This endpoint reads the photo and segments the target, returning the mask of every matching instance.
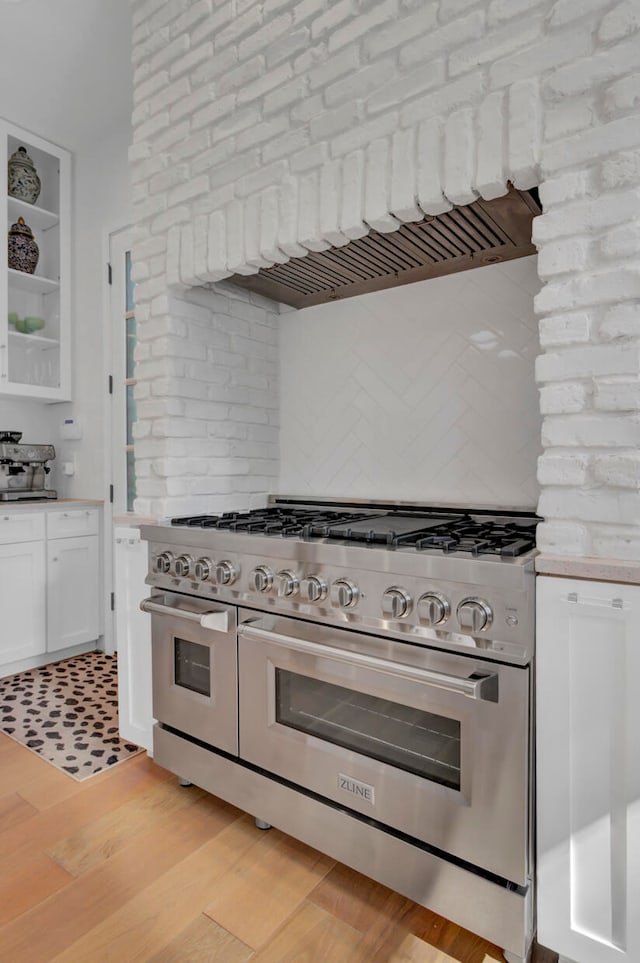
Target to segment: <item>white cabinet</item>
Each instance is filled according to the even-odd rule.
[[[538,859],[538,939],[565,960],[583,963],[638,963],[640,956],[640,753],[640,586],[547,577],[538,577],[537,682],[537,837]]]
[[[0,154],[5,172],[10,157],[23,146],[34,164],[42,185],[40,194],[33,204],[6,194],[3,203],[7,232],[21,217],[32,231],[39,250],[39,259],[33,274],[9,268],[5,253],[0,274],[0,393],[49,401],[70,400],[70,211],[71,155],[63,149],[0,119]],[[25,330],[24,318],[44,319],[44,327],[37,330]]]
[[[96,640],[100,633],[100,576],[98,546],[98,512],[94,508],[48,512],[47,518],[47,652],[54,652],[85,642]]]
[[[23,542],[0,544],[0,610],[2,622],[0,633],[0,664],[12,663],[35,655],[44,650],[45,627],[45,554],[43,539]]]
[[[115,529],[114,566],[116,640],[118,655],[118,675],[119,721],[121,737],[147,749],[152,753],[152,689],[150,619],[140,611],[139,604],[150,592],[144,581],[147,573],[147,542],[141,541],[139,529],[120,527]]]

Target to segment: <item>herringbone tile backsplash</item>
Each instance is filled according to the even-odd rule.
[[[535,507],[537,500],[536,463],[540,450],[540,415],[533,363],[540,347],[532,300],[539,288],[535,256],[285,314],[281,318],[281,472],[279,489],[281,493]]]

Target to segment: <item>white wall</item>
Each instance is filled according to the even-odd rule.
[[[539,351],[538,328],[532,301],[540,287],[535,256],[283,314],[280,321],[281,467],[279,490],[286,493],[533,507],[537,504],[536,462],[540,451],[540,420],[533,362]]]

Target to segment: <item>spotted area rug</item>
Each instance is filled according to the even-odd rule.
[[[120,739],[118,721],[117,658],[95,651],[0,679],[0,730],[78,781],[88,778],[144,750],[133,744]]]

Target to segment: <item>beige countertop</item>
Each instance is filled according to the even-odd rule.
[[[562,556],[544,553],[536,557],[535,566],[537,574],[597,581],[608,581],[625,584],[640,584],[640,561],[610,559],[606,558]]]

